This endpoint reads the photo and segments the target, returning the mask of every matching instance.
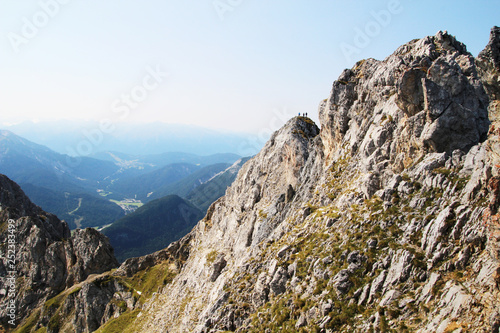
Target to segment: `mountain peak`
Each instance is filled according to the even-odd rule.
[[[440,32],[435,36],[427,37],[407,43],[383,61],[368,59],[357,63],[355,67],[345,70],[334,83],[330,97],[321,104],[319,113],[322,127],[322,138],[332,155],[338,152],[341,146],[348,147],[355,152],[362,148],[366,157],[370,156],[384,142],[393,143],[397,149],[386,150],[383,154],[387,154],[391,160],[398,159],[405,160],[429,151],[450,153],[456,149],[467,149],[484,139],[489,127],[487,109],[488,101],[478,76],[473,56],[466,51],[466,47],[446,32]]]
[[[448,53],[456,53],[462,55],[471,55],[467,50],[466,45],[457,40],[455,36],[451,35],[446,31],[439,31],[433,36],[428,36],[420,39],[416,39],[399,47],[391,56],[392,57],[396,56],[404,59],[407,61],[416,58],[428,57],[429,59],[434,60],[441,55]]]
[[[2,207],[2,211],[8,208],[12,210],[10,213],[8,218],[18,218],[21,216],[32,215],[37,214],[40,210],[37,206],[32,203],[24,193],[18,184],[17,184],[4,175],[0,173],[0,207]]]
[[[478,58],[490,60],[494,65],[497,71],[500,71],[500,27],[496,26],[491,29],[489,42],[485,49],[479,53]]]
[[[283,137],[288,135],[295,136],[300,139],[307,140],[311,139],[317,136],[320,131],[317,125],[310,118],[302,116],[296,116],[287,121],[287,122],[282,128],[273,134],[273,138],[270,139],[271,142],[278,137]]]
[[[493,100],[500,100],[500,28],[496,26],[491,29],[489,42],[483,51],[481,51],[476,61],[479,72],[481,75],[485,90],[490,95]],[[499,103],[496,103],[496,113],[491,106],[490,116],[495,119],[497,119],[500,113],[500,108]]]

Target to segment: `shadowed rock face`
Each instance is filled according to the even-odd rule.
[[[2,282],[2,287],[6,285],[7,277],[16,276],[16,298],[18,319],[24,318],[46,300],[56,295],[68,287],[85,279],[91,274],[104,272],[118,266],[111,247],[106,237],[92,229],[77,230],[71,235],[68,225],[53,215],[45,212],[28,199],[18,185],[13,182],[4,175],[0,175],[0,204],[2,208],[0,214],[0,224],[2,228],[0,235],[1,252],[4,257],[8,251],[8,245],[9,234],[15,236],[15,252],[15,262],[13,266],[5,259],[0,262],[0,278]],[[6,305],[9,300],[8,290],[3,289],[0,293],[0,316],[3,325],[7,327],[6,323],[9,319],[6,315]],[[15,226],[9,230],[9,224]],[[14,275],[8,272],[14,270]]]
[[[426,152],[451,152],[456,149],[467,150],[478,142],[485,139],[489,124],[487,112],[488,100],[476,70],[473,56],[466,51],[466,47],[449,34],[440,32],[435,36],[413,41],[401,47],[393,54],[383,61],[371,59],[359,62],[353,69],[345,70],[334,84],[331,95],[320,107],[319,113],[322,126],[322,137],[328,149],[334,153],[345,138],[349,138],[352,146],[366,156],[371,155],[376,147],[381,147],[390,139],[392,146],[376,155],[385,154],[390,161],[398,162],[415,155],[417,150],[420,155]],[[391,116],[392,121],[386,123],[384,127],[378,129],[368,122],[378,114]],[[364,141],[369,130],[375,131],[378,141],[373,143]]]
[[[485,49],[478,55],[477,62],[477,66],[486,90],[492,100],[500,100],[500,50],[500,27],[494,27],[491,31],[489,42]]]
[[[492,63],[494,67],[498,70],[500,70],[500,27],[496,26],[492,28],[488,45],[486,46],[484,50],[479,53],[478,58]]]

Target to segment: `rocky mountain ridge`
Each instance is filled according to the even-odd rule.
[[[493,237],[494,226],[487,222],[491,202],[498,200],[487,188],[499,169],[490,161],[491,131],[489,115],[498,111],[496,95],[491,93],[499,85],[491,69],[496,60],[489,55],[499,51],[498,28],[494,28],[487,49],[476,59],[452,36],[445,32],[408,43],[383,61],[369,59],[342,73],[334,84],[330,97],[320,105],[321,131],[306,118],[294,118],[272,137],[260,153],[242,168],[236,181],[223,198],[214,204],[204,220],[192,232],[190,254],[179,275],[142,310],[142,315],[134,324],[142,331],[154,332],[279,331],[437,331],[499,331],[498,258],[490,254],[498,251],[498,238]],[[488,76],[492,88],[484,89],[483,79]],[[488,69],[486,76],[476,63]]]
[[[12,324],[7,323],[13,319],[15,323],[21,318],[26,318],[47,300],[57,295],[66,289],[84,280],[90,275],[105,272],[118,266],[109,242],[103,235],[92,229],[77,230],[71,235],[68,225],[53,215],[43,211],[26,197],[20,187],[5,176],[0,175],[0,223],[2,232],[0,234],[0,251],[3,259],[0,263],[0,276],[2,288],[0,292],[0,323],[6,328],[12,328]],[[8,305],[11,300],[15,300],[15,319],[9,316]],[[12,287],[6,288],[12,284],[10,279],[15,282]]]
[[[128,259],[117,270],[90,277],[77,288],[66,290],[43,305],[37,317],[25,322],[26,331],[69,332],[225,332],[498,332],[500,324],[500,177],[498,115],[500,28],[493,27],[488,47],[475,58],[452,36],[445,32],[409,42],[382,61],[367,59],[344,71],[334,83],[330,96],[319,105],[321,129],[308,118],[295,116],[274,134],[259,154],[243,165],[233,185],[209,209],[207,214],[189,234],[166,249],[144,257]]]

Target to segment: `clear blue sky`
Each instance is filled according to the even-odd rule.
[[[316,120],[318,103],[328,96],[331,85],[343,69],[354,65],[355,61],[369,57],[383,59],[409,40],[435,34],[438,30],[447,30],[468,46],[469,51],[475,55],[486,45],[491,27],[500,24],[500,2],[483,0],[469,1],[400,1],[400,11],[392,14],[384,24],[376,23],[372,13],[387,9],[391,1],[261,0],[133,0],[58,0],[64,4],[53,7],[57,0],[0,0],[0,123],[37,119],[73,118],[135,122],[163,121],[250,132],[256,132],[282,125],[282,117],[275,114],[306,112]],[[356,31],[370,29],[372,37],[350,59],[346,58],[340,46],[349,44],[355,47]],[[159,84],[149,77],[148,70],[158,68],[170,74]],[[136,93],[133,104],[123,104],[122,96]],[[50,4],[51,16],[44,14],[41,4]],[[40,26],[35,33],[26,26],[35,23]],[[144,88],[144,79],[150,90]]]

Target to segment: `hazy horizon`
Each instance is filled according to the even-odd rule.
[[[104,131],[97,121],[63,120],[45,121],[36,122],[26,121],[16,124],[0,126],[0,130],[6,130],[37,144],[45,146],[59,153],[74,156],[90,156],[104,152],[117,152],[129,155],[138,156],[154,155],[173,152],[189,153],[203,156],[222,153],[231,153],[246,156],[254,155],[262,148],[271,133],[263,131],[259,134],[244,133],[225,130],[215,130],[194,125],[178,124],[173,124],[158,122],[135,124],[129,123],[113,124],[109,131]]]
[[[259,134],[278,129],[286,120],[283,115],[292,116],[305,111],[316,122],[318,103],[328,96],[332,83],[344,68],[350,68],[359,60],[370,57],[383,60],[399,46],[413,39],[433,35],[440,30],[446,30],[468,46],[469,51],[475,55],[487,44],[490,28],[498,23],[499,2],[492,1],[426,1],[414,2],[393,0],[366,2],[359,1],[341,2],[286,2],[282,0],[266,3],[251,1],[208,1],[192,3],[153,1],[142,3],[131,1],[89,1],[49,0],[16,2],[0,0],[0,48],[5,51],[0,54],[0,123],[15,123],[28,120],[85,119],[114,124],[122,122],[137,123],[162,122],[193,125],[214,129]]]

